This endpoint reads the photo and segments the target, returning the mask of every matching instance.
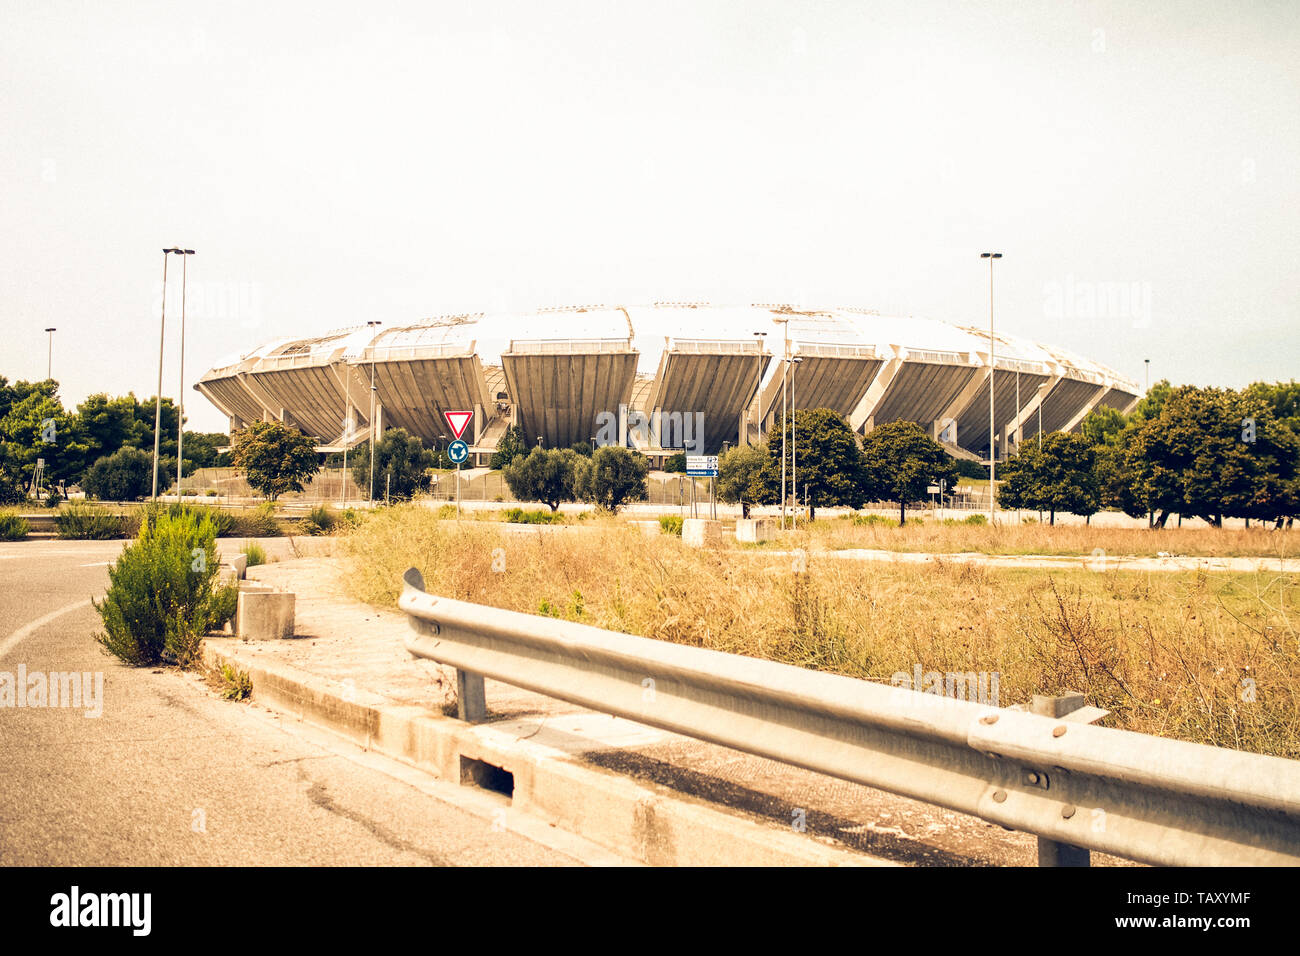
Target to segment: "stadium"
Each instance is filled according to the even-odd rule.
[[[442,413],[470,409],[476,413],[466,435],[474,464],[484,464],[511,425],[520,425],[527,442],[554,448],[606,439],[647,454],[655,465],[682,448],[712,455],[729,446],[760,442],[781,419],[783,373],[789,371],[788,400],[793,408],[831,408],[860,433],[896,420],[916,421],[958,458],[988,461],[990,440],[989,389],[993,390],[996,457],[1000,460],[1040,431],[1076,430],[1089,411],[1106,405],[1127,412],[1139,399],[1138,385],[1113,370],[1057,348],[997,333],[992,352],[987,329],[845,308],[814,310],[779,304],[716,307],[703,303],[659,303],[649,306],[570,306],[523,314],[441,316],[398,327],[367,324],[314,337],[275,340],[209,370],[195,386],[238,429],[258,420],[281,420],[316,438],[321,452],[343,451],[390,427],[402,427],[432,446],[443,447],[453,437]]]

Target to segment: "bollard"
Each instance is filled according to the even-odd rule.
[[[721,546],[721,525],[718,520],[708,519],[689,518],[684,520],[682,538],[686,546],[696,548],[715,548]]]

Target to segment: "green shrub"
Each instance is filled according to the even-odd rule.
[[[94,462],[81,478],[81,485],[88,496],[109,501],[134,501],[148,496],[152,491],[153,469],[152,456],[142,450],[129,446],[124,446],[110,455],[102,456]],[[160,469],[165,476],[167,471]]]
[[[301,525],[303,533],[315,536],[332,534],[338,522],[336,516],[326,505],[319,505],[312,509],[308,516],[302,520]]]
[[[30,527],[27,521],[14,512],[0,512],[0,541],[14,541],[24,539],[30,531]]]
[[[247,563],[246,567],[253,567],[266,564],[267,556],[265,550],[259,545],[253,542],[249,542],[240,550],[247,558]]]
[[[96,637],[99,643],[124,662],[141,667],[165,661],[187,667],[196,662],[201,636],[233,617],[238,592],[234,585],[215,586],[220,565],[215,545],[216,527],[209,516],[183,510],[179,514],[161,513],[142,523],[139,534],[109,570],[110,586],[102,602],[94,602],[106,629]]]
[[[850,516],[853,525],[858,526],[898,526],[898,521],[881,515],[873,514],[854,514]]]
[[[252,691],[252,684],[250,676],[246,671],[239,670],[224,662],[220,666],[219,673],[223,684],[222,697],[227,700],[242,700],[248,698]]]
[[[988,524],[987,516],[981,513],[978,513],[967,516],[964,520],[965,525],[984,526]]]
[[[211,488],[206,490],[205,495],[208,497],[215,497],[219,496],[220,492],[216,489]]]
[[[453,518],[457,517],[458,513],[457,507],[453,504],[444,504],[437,510],[437,517],[441,519]]]
[[[659,524],[662,531],[667,534],[681,535],[683,528],[683,517],[675,515],[667,515],[659,517]]]
[[[282,534],[273,503],[264,502],[254,509],[226,512],[232,522],[229,530],[224,534],[237,537],[276,537]]]
[[[55,517],[57,536],[65,539],[102,540],[126,537],[128,528],[127,519],[123,516],[79,502],[72,502]]]
[[[562,514],[539,510],[525,511],[518,507],[513,507],[502,512],[503,520],[510,523],[537,524],[562,524],[566,520]]]

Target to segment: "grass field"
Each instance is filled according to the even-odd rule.
[[[911,552],[1069,555],[1086,556],[1098,548],[1117,556],[1153,557],[1162,552],[1186,556],[1221,557],[1295,557],[1300,550],[1300,530],[1185,528],[1096,528],[1078,525],[1016,524],[978,525],[911,520],[900,528],[894,519],[887,523],[855,524],[850,518],[818,520],[809,526],[810,546],[831,549],[864,548]]]
[[[350,561],[349,587],[357,599],[395,606],[402,571],[416,565],[434,593],[529,613],[553,615],[623,632],[752,656],[888,683],[896,671],[997,672],[1001,705],[1027,701],[1032,693],[1084,692],[1089,703],[1112,710],[1104,725],[1252,751],[1300,758],[1300,619],[1292,609],[1300,581],[1293,575],[1001,570],[944,562],[918,566],[808,559],[806,573],[798,573],[789,557],[692,551],[674,535],[645,536],[626,524],[606,520],[583,529],[507,534],[496,522],[446,522],[429,508],[401,507],[379,512],[341,540]],[[917,550],[972,550],[969,535],[996,529],[938,527],[901,530]]]

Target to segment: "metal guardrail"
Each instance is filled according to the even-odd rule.
[[[405,645],[412,654],[458,668],[462,719],[484,719],[483,676],[588,708],[961,812],[1040,837],[1040,863],[1055,863],[1050,847],[1085,848],[1156,865],[1300,865],[1300,762],[1182,742],[913,691],[767,661],[613,632],[572,622],[497,609],[427,594],[419,571],[407,570],[399,603],[413,627]]]

